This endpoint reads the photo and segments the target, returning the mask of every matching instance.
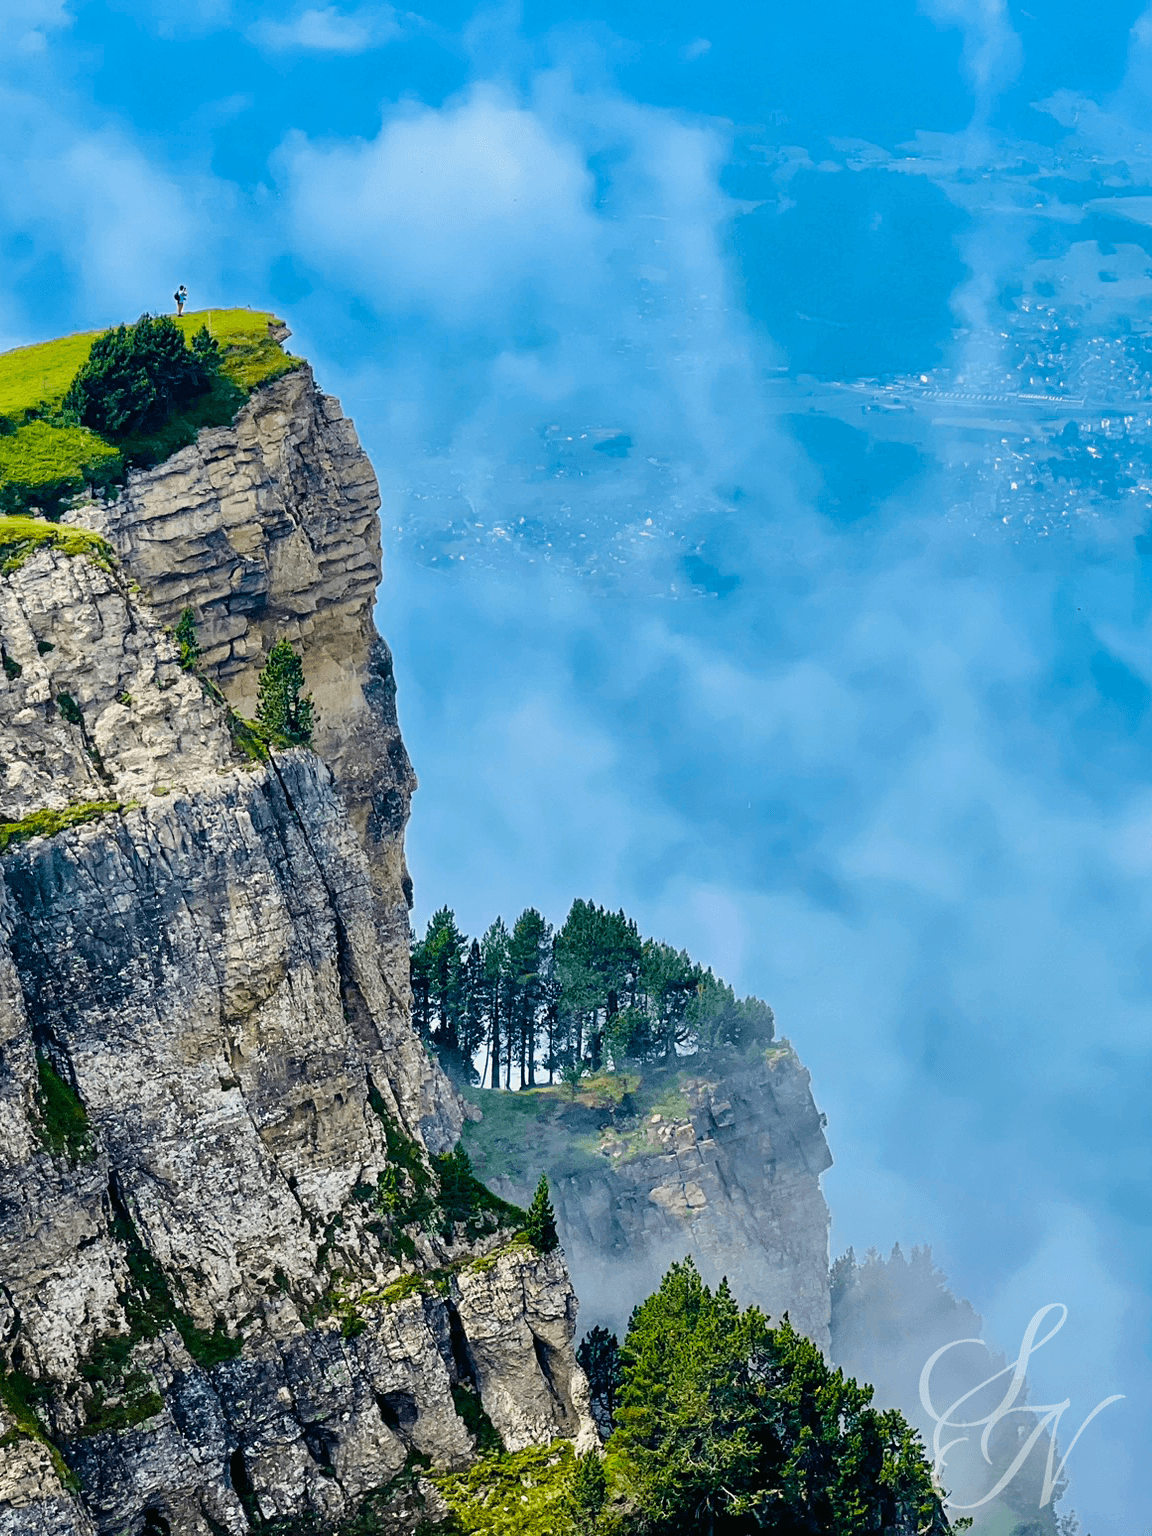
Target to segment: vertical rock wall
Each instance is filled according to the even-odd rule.
[[[415,1167],[434,1206],[433,1155],[456,1144],[464,1106],[407,1024],[407,909],[402,837],[413,780],[395,722],[388,654],[371,621],[380,558],[375,481],[351,429],[302,368],[254,395],[238,419],[132,483],[116,505],[87,508],[119,552],[119,561],[41,549],[0,576],[0,822],[22,823],[0,858],[0,1533],[242,1535],[263,1521],[307,1515],[331,1523],[383,1486],[410,1508],[414,1457],[447,1469],[468,1463],[475,1438],[455,1409],[461,1393],[475,1396],[509,1445],[593,1433],[572,1349],[576,1304],[563,1262],[512,1242],[507,1224],[473,1231],[438,1216],[391,1235],[381,1176],[402,1190]],[[319,714],[317,746],[250,760],[210,688],[180,668],[166,629],[187,605],[197,612],[206,668],[242,712],[254,710],[257,669],[272,639],[285,632],[300,645]]]

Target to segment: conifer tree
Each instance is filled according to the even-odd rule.
[[[559,1242],[554,1213],[549,1196],[549,1188],[546,1176],[542,1174],[527,1214],[526,1233],[533,1247],[540,1253],[549,1253],[559,1247]]]
[[[303,695],[304,675],[302,661],[288,640],[282,637],[272,647],[266,663],[259,676],[257,720],[272,740],[289,745],[310,745],[314,719],[314,713],[311,695]]]

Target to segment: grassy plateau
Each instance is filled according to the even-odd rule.
[[[252,390],[299,366],[301,360],[286,353],[269,331],[282,323],[271,313],[246,309],[211,309],[187,314],[174,321],[188,341],[204,325],[220,347],[221,368],[210,390],[173,415],[155,432],[128,438],[114,445],[87,429],[60,418],[61,403],[78,369],[85,363],[100,331],[81,333],[0,353],[0,502],[2,506],[5,490],[31,492],[49,516],[57,516],[60,502],[84,483],[108,486],[122,479],[127,468],[153,466],[194,441],[200,428],[230,424]]]

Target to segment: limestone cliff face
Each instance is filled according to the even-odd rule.
[[[561,1238],[581,1303],[581,1329],[602,1322],[622,1332],[633,1304],[656,1288],[668,1264],[690,1253],[711,1284],[726,1275],[742,1303],[755,1302],[777,1320],[787,1311],[793,1324],[829,1352],[828,1212],[818,1179],[832,1162],[806,1070],[788,1046],[773,1046],[765,1053],[731,1061],[723,1071],[684,1072],[619,1104],[566,1102],[566,1090],[555,1092],[533,1120],[517,1119],[518,1145],[512,1155],[483,1121],[464,1132],[479,1173],[510,1198],[524,1198],[539,1167],[547,1170]],[[489,1094],[477,1094],[486,1115],[500,1113]],[[523,1170],[522,1176],[500,1177],[499,1166]]]
[[[380,561],[375,482],[350,426],[302,368],[254,396],[233,428],[209,432],[158,470],[134,476],[120,501],[72,516],[101,526],[121,558],[99,560],[42,548],[0,576],[0,821],[85,807],[80,825],[8,843],[0,867],[0,1532],[240,1535],[261,1521],[306,1514],[333,1521],[423,1457],[444,1468],[467,1463],[475,1440],[455,1406],[475,1399],[511,1448],[556,1434],[588,1438],[587,1388],[571,1354],[576,1304],[562,1260],[524,1248],[496,1218],[472,1228],[437,1211],[433,1155],[456,1144],[464,1106],[408,1026],[403,830],[413,780],[396,725],[388,657],[370,617]],[[179,664],[166,628],[186,605],[198,613],[207,677],[250,712],[262,653],[281,632],[298,640],[320,718],[316,746],[253,761],[239,748],[225,704]],[[396,1204],[411,1196],[411,1222],[400,1230]]]
[[[174,627],[184,607],[193,608],[205,666],[242,716],[255,714],[258,672],[273,641],[286,634],[303,654],[307,683],[317,703],[316,749],[331,768],[348,814],[369,861],[387,972],[401,999],[407,996],[408,911],[411,889],[404,863],[403,834],[416,781],[398,729],[391,656],[373,621],[373,603],[382,572],[376,475],[338,401],[319,392],[306,364],[256,393],[231,427],[202,431],[196,443],[155,469],[132,475],[125,493],[108,507],[74,513],[74,519],[106,535],[164,625]]]

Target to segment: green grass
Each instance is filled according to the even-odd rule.
[[[11,845],[39,836],[50,837],[75,826],[84,824],[106,815],[121,811],[125,808],[122,802],[109,800],[88,802],[71,805],[61,810],[44,809],[15,822],[0,822],[0,854],[6,852]]]
[[[0,353],[0,415],[18,421],[29,413],[46,413],[58,408],[76,372],[87,360],[93,344],[103,331],[89,331]],[[189,339],[204,324],[221,347],[224,374],[246,392],[299,365],[300,360],[287,355],[268,335],[268,325],[282,323],[270,312],[241,309],[209,310],[189,313],[174,321]]]
[[[18,420],[28,412],[58,407],[78,369],[87,361],[92,345],[101,332],[93,331],[71,335],[51,341],[23,347],[0,354],[0,416]]]
[[[76,426],[55,427],[39,419],[28,422],[13,433],[0,436],[0,482],[15,484],[33,490],[62,482],[89,479],[93,472],[117,459],[118,451],[87,428]]]
[[[61,499],[78,493],[85,483],[110,484],[122,478],[127,467],[153,467],[191,443],[202,428],[230,425],[251,391],[300,366],[301,360],[286,353],[269,335],[269,326],[283,323],[269,312],[223,308],[186,314],[175,322],[188,340],[204,324],[220,346],[221,368],[213,387],[185,410],[174,414],[157,432],[127,438],[115,447],[85,429],[55,418],[74,375],[86,360],[100,332],[82,333],[0,354],[0,490],[13,505],[42,504],[51,515],[59,515]],[[39,491],[54,493],[51,507]]]
[[[89,530],[70,526],[63,526],[27,516],[0,515],[0,574],[6,575],[18,569],[29,555],[42,546],[49,546],[70,557],[87,555],[96,563],[109,568],[114,557],[112,547],[99,535]]]

